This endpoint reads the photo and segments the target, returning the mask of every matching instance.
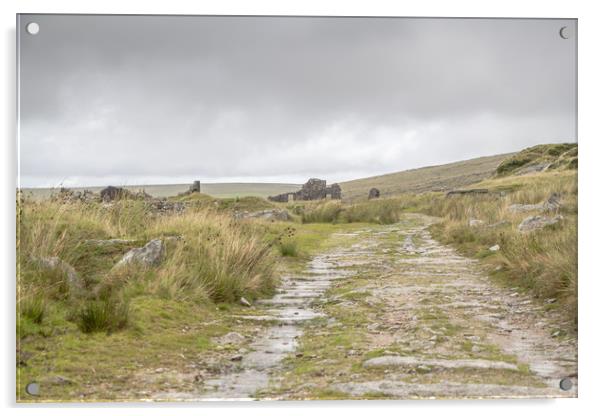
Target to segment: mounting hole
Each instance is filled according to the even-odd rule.
[[[35,396],[39,395],[39,393],[40,387],[38,383],[34,382],[27,384],[25,389],[28,394],[31,395]]]
[[[562,26],[559,31],[559,34],[561,38],[566,40],[567,39],[571,38],[573,34],[572,32],[572,28],[571,28],[567,26]]]
[[[26,31],[31,35],[35,35],[39,33],[40,27],[36,22],[31,22],[26,25]]]
[[[568,391],[569,390],[573,387],[573,383],[571,379],[567,377],[566,377],[562,379],[561,378],[559,385],[560,389],[564,391]]]

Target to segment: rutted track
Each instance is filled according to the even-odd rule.
[[[324,392],[332,392],[338,397],[426,398],[575,397],[577,393],[576,340],[569,335],[558,335],[555,331],[562,318],[526,296],[492,283],[476,261],[464,257],[433,239],[427,229],[437,219],[417,214],[408,214],[396,225],[371,227],[350,233],[333,235],[341,244],[335,249],[317,256],[310,261],[305,272],[285,277],[277,295],[256,305],[254,315],[238,317],[256,325],[258,320],[267,326],[257,334],[238,364],[216,377],[207,379],[198,393],[177,396],[178,399],[301,399],[325,397]],[[296,354],[301,342],[307,345],[336,345],[331,351],[315,349],[311,355]],[[352,332],[357,335],[348,346],[337,345],[338,336]],[[559,381],[570,376],[574,386],[570,391],[559,390]],[[335,319],[361,314],[360,320]]]

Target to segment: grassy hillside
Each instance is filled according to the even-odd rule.
[[[498,155],[478,158],[443,165],[427,167],[367,178],[340,183],[344,200],[359,200],[367,198],[369,190],[373,187],[378,188],[384,197],[409,192],[418,193],[432,191],[442,191],[466,186],[480,181],[493,175],[500,163],[513,154]]]
[[[496,176],[515,175],[520,175],[538,171],[551,170],[576,169],[578,164],[578,150],[577,143],[565,143],[561,144],[547,144],[534,146],[526,149],[507,158],[496,168]]]

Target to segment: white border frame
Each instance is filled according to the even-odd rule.
[[[116,414],[131,414],[134,406],[148,415],[167,413],[196,414],[212,411],[226,413],[302,415],[308,412],[324,414],[339,410],[349,414],[363,414],[373,408],[380,413],[389,414],[411,411],[430,414],[443,413],[503,415],[518,411],[545,411],[547,415],[587,414],[600,406],[596,387],[601,385],[600,347],[602,336],[596,307],[602,294],[602,276],[595,258],[599,250],[601,194],[598,180],[602,138],[600,110],[602,59],[599,52],[602,29],[601,15],[596,10],[596,2],[558,0],[538,1],[515,0],[497,1],[455,0],[426,0],[409,2],[344,0],[292,0],[285,2],[281,0],[229,0],[200,2],[192,0],[147,1],[101,0],[83,2],[76,0],[5,0],[0,2],[3,39],[2,79],[4,86],[0,112],[4,134],[2,157],[2,237],[0,241],[1,263],[5,270],[2,281],[3,310],[2,365],[0,388],[4,406],[13,408],[7,413],[80,414],[85,411],[95,414],[110,412]],[[488,17],[550,17],[579,19],[579,111],[578,115],[580,156],[579,167],[580,208],[579,217],[579,368],[579,399],[448,401],[407,401],[303,402],[211,403],[172,405],[47,405],[41,406],[15,405],[15,232],[16,138],[16,108],[15,31],[16,13],[94,13],[125,14],[197,14],[401,16]]]

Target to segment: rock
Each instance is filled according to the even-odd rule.
[[[557,215],[551,218],[550,217],[538,216],[531,216],[526,218],[519,224],[518,229],[521,232],[528,232],[540,229],[546,226],[552,225],[557,223],[563,220],[563,215]]]
[[[376,188],[372,188],[369,190],[368,199],[375,199],[380,197],[380,190]]]
[[[423,359],[415,357],[403,356],[382,356],[367,360],[363,364],[363,368],[398,367],[416,367],[420,365],[449,369],[467,368],[482,369],[493,369],[518,370],[518,367],[514,364],[501,361],[497,361],[473,359],[446,360],[442,359]]]
[[[108,202],[122,199],[126,197],[130,196],[130,192],[124,188],[109,186],[100,191],[100,196],[103,202]]]
[[[562,205],[560,201],[561,197],[559,193],[552,193],[550,196],[542,205],[543,210],[549,212],[553,212],[559,210],[561,206]]]
[[[375,331],[379,329],[380,325],[379,323],[374,323],[367,325],[367,329],[370,331]]]
[[[66,377],[59,375],[53,375],[55,376],[50,376],[42,380],[42,384],[53,385],[69,385],[74,383],[74,382]]]
[[[484,221],[472,218],[470,219],[469,220],[469,226],[472,227],[476,227],[480,226],[484,224]]]
[[[64,275],[68,290],[70,295],[75,296],[81,296],[85,291],[85,284],[84,280],[80,278],[75,269],[71,265],[57,257],[46,257],[44,258],[38,258],[33,260],[43,269],[56,271]]]
[[[89,244],[100,246],[109,246],[113,245],[130,244],[134,243],[137,240],[123,239],[108,239],[104,240],[100,239],[87,239],[89,240],[84,240],[84,243]]]
[[[526,166],[516,171],[516,175],[523,175],[531,173],[544,171],[552,164],[548,163],[543,163],[539,164],[535,164]]]
[[[240,355],[236,355],[230,358],[230,361],[237,362],[242,361],[243,357],[243,356],[239,354]]]
[[[253,305],[250,302],[243,297],[241,297],[239,301],[241,305],[248,307],[250,307]]]
[[[487,225],[488,228],[496,228],[506,226],[511,224],[510,221],[504,220],[491,224]]]
[[[233,214],[235,219],[239,219],[256,218],[269,220],[274,221],[286,221],[290,220],[290,216],[288,211],[280,209],[273,209],[271,210],[265,210],[253,212],[243,211],[242,212],[238,211]]]
[[[238,333],[234,332],[231,332],[217,339],[216,342],[219,344],[239,344],[245,341],[245,337]]]
[[[177,202],[169,201],[165,199],[153,199],[149,204],[151,209],[161,214],[181,213],[186,210],[186,205],[182,202]]]
[[[537,204],[513,204],[508,207],[508,210],[513,213],[519,213],[532,211],[555,212],[562,206],[560,201],[561,197],[559,193],[552,193],[549,198],[545,201],[541,203]]]
[[[496,245],[489,247],[489,251],[495,252],[500,250],[500,247],[497,243]]]
[[[447,192],[446,197],[449,197],[459,195],[479,195],[488,194],[490,190],[486,189],[467,189],[463,190],[462,189],[458,190],[454,190]]]
[[[432,368],[426,365],[421,365],[423,364],[416,366],[416,372],[420,374],[426,374],[431,372],[432,370]]]
[[[155,266],[159,264],[163,257],[165,249],[162,240],[158,239],[154,239],[141,248],[136,248],[127,252],[121,260],[117,263],[116,267],[121,267],[121,266],[133,263],[138,263],[147,266]]]
[[[533,211],[541,211],[543,208],[542,204],[513,204],[508,207],[508,211],[512,213],[519,213]]]

